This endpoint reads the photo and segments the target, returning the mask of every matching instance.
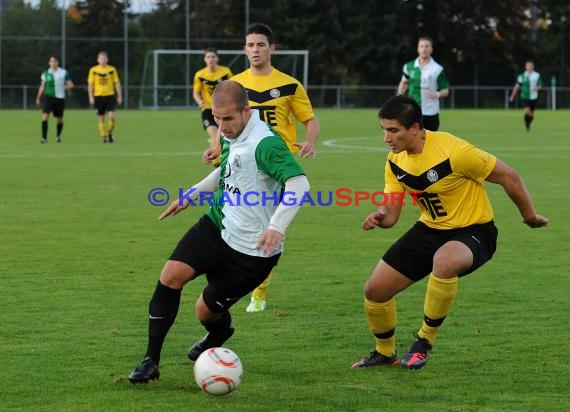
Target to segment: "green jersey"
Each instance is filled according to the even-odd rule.
[[[442,66],[432,58],[428,64],[422,67],[419,62],[419,58],[407,63],[403,66],[403,71],[402,80],[408,83],[407,91],[409,96],[412,98],[421,106],[423,115],[432,116],[438,114],[440,110],[439,99],[431,99],[426,96],[426,92],[436,92],[440,90],[449,88],[449,83],[446,77]]]
[[[50,68],[41,74],[41,81],[45,83],[45,88],[44,92],[45,96],[48,96],[62,99],[65,98],[65,85],[67,81],[71,80],[68,72],[64,69],[59,67],[53,72]]]
[[[530,73],[526,71],[519,75],[517,79],[517,82],[521,88],[521,99],[526,100],[536,100],[538,97],[538,92],[537,87],[542,86],[542,81],[539,73],[534,70]]]

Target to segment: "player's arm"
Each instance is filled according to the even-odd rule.
[[[221,151],[221,129],[218,127],[216,134],[214,138],[210,140],[209,148],[203,152],[202,161],[205,164],[209,164],[217,158]]]
[[[193,95],[193,99],[200,109],[202,109],[204,106],[204,102],[200,93],[196,92],[193,92],[192,97]]]
[[[389,228],[395,225],[399,218],[400,217],[402,205],[395,201],[395,204],[391,204],[380,207],[376,212],[370,213],[362,224],[362,228],[365,230],[370,230],[376,227],[385,228]]]
[[[93,83],[92,81],[88,81],[88,95],[89,103],[92,107],[94,104],[94,88]]]
[[[117,81],[114,85],[115,90],[116,94],[117,103],[120,105],[121,105],[123,100],[122,93],[122,89],[120,81]]]
[[[406,78],[404,77],[402,77],[402,78],[398,85],[397,89],[397,93],[398,95],[402,95],[406,93],[408,85],[408,82]]]
[[[40,107],[40,100],[45,90],[45,82],[42,80],[38,89],[38,91],[35,103],[36,103],[36,106]]]
[[[192,201],[199,199],[204,193],[213,194],[218,187],[220,175],[220,168],[215,168],[208,176],[198,183],[194,185],[178,199],[171,203],[169,207],[160,215],[158,219],[161,220],[169,216],[173,216],[177,214],[188,207]]]
[[[515,85],[509,98],[509,101],[512,102],[519,91],[520,89],[520,84],[517,82]]]
[[[298,155],[303,158],[313,157],[316,156],[316,142],[320,133],[320,124],[316,116],[314,116],[303,123],[305,127],[306,131],[306,138],[305,142],[299,143],[294,143],[295,146],[299,147]]]
[[[309,181],[305,175],[300,175],[288,178],[285,182],[284,192],[291,199],[296,199],[296,201],[290,202],[281,202],[270,219],[268,228],[262,232],[256,247],[263,250],[265,256],[272,251],[278,248],[283,240],[284,235],[287,228],[290,224],[301,207],[300,201],[303,197],[310,189]]]
[[[501,185],[509,197],[514,202],[523,218],[523,222],[532,228],[542,227],[549,223],[548,219],[536,213],[530,196],[518,172],[504,163],[504,162],[498,159],[493,169],[486,179],[489,182]]]

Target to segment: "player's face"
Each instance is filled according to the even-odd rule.
[[[249,60],[251,66],[256,67],[261,67],[265,66],[270,63],[270,58],[271,54],[275,49],[275,45],[273,44],[270,45],[268,40],[266,36],[261,34],[250,34],[246,36],[246,43],[244,47],[245,52]]]
[[[97,61],[100,65],[104,66],[107,65],[108,61],[108,58],[106,54],[100,53],[97,57]]]
[[[410,129],[406,129],[400,122],[394,119],[380,119],[380,126],[384,132],[384,141],[392,152],[396,154],[406,150],[414,154],[417,147],[416,147],[420,140],[418,138],[420,130],[418,124],[414,123]]]
[[[418,46],[417,51],[420,58],[425,59],[429,58],[431,56],[432,52],[433,51],[431,42],[427,40],[421,40],[418,42]]]
[[[216,53],[210,52],[209,52],[205,54],[204,59],[205,62],[209,69],[210,68],[213,72],[217,67],[217,66],[219,59]]]
[[[525,66],[525,70],[528,72],[532,72],[534,70],[534,66],[533,62],[526,62]]]
[[[53,70],[57,69],[59,64],[57,59],[53,57],[49,59],[49,67]]]
[[[236,103],[217,105],[212,101],[212,112],[215,120],[224,136],[229,139],[236,139],[243,131],[249,119],[250,112],[251,110],[249,106],[246,106],[243,111],[236,110]]]

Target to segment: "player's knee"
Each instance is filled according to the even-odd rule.
[[[383,289],[381,286],[376,283],[371,282],[369,279],[364,286],[364,295],[367,300],[378,303],[382,303],[388,301],[393,297],[393,293],[388,293],[388,291]]]
[[[168,260],[163,268],[160,276],[160,280],[162,284],[171,288],[176,289],[180,289],[189,281],[195,276],[195,272],[193,268],[187,264],[182,262],[172,260]]]

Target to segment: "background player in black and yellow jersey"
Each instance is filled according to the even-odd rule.
[[[291,152],[297,154],[301,157],[313,157],[317,154],[315,146],[320,130],[319,122],[313,111],[311,103],[304,88],[298,80],[274,68],[271,63],[271,54],[277,48],[272,29],[264,23],[254,23],[247,29],[244,49],[250,64],[250,68],[232,77],[233,80],[243,85],[248,92],[249,102],[251,107],[259,110],[260,118],[271,126],[283,138]],[[271,278],[271,274],[253,293],[246,312],[257,312],[265,310],[267,306],[267,289]],[[218,133],[213,149],[204,152],[204,161],[209,163],[218,155],[220,142]],[[305,125],[306,137],[305,142],[297,142],[296,126],[293,118]]]
[[[233,74],[229,68],[218,64],[219,58],[217,50],[212,47],[205,49],[204,57],[205,67],[195,73],[193,85],[193,99],[199,107],[201,111],[202,123],[209,136],[210,145],[215,140],[218,127],[213,117],[211,105],[211,97],[216,86],[223,81],[231,78]],[[213,162],[216,167],[220,162],[219,155],[218,158]]]
[[[414,341],[401,361],[404,367],[418,369],[425,365],[439,328],[450,311],[458,289],[459,278],[472,272],[492,258],[496,248],[497,230],[493,222],[493,212],[483,181],[500,184],[518,208],[524,223],[533,228],[545,226],[549,220],[536,213],[527,190],[518,173],[496,157],[479,149],[465,141],[445,132],[432,132],[424,129],[421,108],[413,99],[407,96],[395,96],[386,102],[379,114],[385,142],[390,150],[385,169],[385,193],[414,193],[421,213],[420,220],[388,250],[373,271],[364,288],[364,307],[369,327],[376,339],[376,348],[367,357],[355,363],[352,367],[385,366],[400,364],[395,348],[396,306],[394,296],[416,282],[429,275],[424,304],[424,321]],[[368,215],[363,224],[365,231],[376,227],[389,228],[395,225],[400,215],[402,205],[396,201]]]
[[[98,123],[99,131],[104,143],[114,143],[113,133],[116,122],[115,112],[117,104],[122,104],[122,91],[117,69],[108,64],[108,56],[106,52],[102,51],[98,53],[97,59],[98,65],[92,67],[89,71],[87,82],[88,82],[89,105],[95,106],[98,116]],[[105,120],[108,115],[108,122]]]

